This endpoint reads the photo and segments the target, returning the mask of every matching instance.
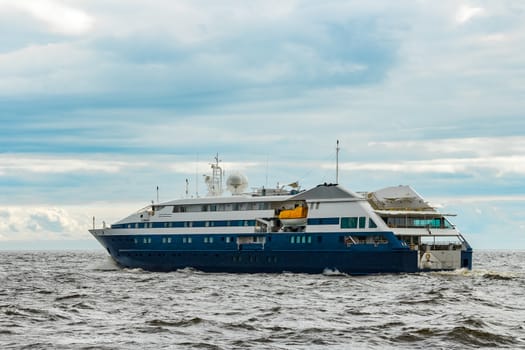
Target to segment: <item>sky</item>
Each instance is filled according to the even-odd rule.
[[[0,249],[101,249],[88,232],[95,215],[96,226],[116,221],[156,200],[158,185],[161,202],[186,196],[186,178],[190,197],[206,195],[203,177],[217,152],[226,174],[240,172],[248,178],[250,188],[299,182],[303,190],[324,182],[335,182],[336,140],[340,140],[339,183],[352,191],[371,191],[394,185],[409,185],[443,212],[458,214],[451,218],[474,249],[525,249],[525,2],[500,0],[389,1],[211,0],[174,1],[54,0],[0,0],[0,183]]]

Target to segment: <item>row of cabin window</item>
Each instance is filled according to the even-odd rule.
[[[426,219],[406,217],[389,217],[384,219],[390,227],[415,227],[419,228],[423,227],[434,228],[442,228],[449,229],[454,227],[446,218],[440,218]]]
[[[115,224],[111,227],[115,229],[122,228],[133,228],[137,229],[146,228],[179,228],[202,227],[228,227],[251,226],[256,226],[256,220],[219,220],[215,221],[203,221],[157,222],[136,223],[124,224]],[[366,217],[343,217],[339,219],[338,217],[333,217],[331,218],[314,218],[308,219],[307,224],[310,225],[335,225],[340,223],[340,228],[366,228]],[[370,217],[368,225],[369,228],[377,228],[377,225]]]
[[[192,242],[192,237],[183,237],[182,239],[182,243],[185,244],[191,244]],[[214,239],[214,238],[210,236],[207,236],[203,238],[203,242],[206,243],[213,243]],[[162,239],[162,243],[164,244],[168,244],[172,243],[172,238],[170,237],[163,237]],[[151,244],[153,240],[149,237],[145,237],[142,239],[142,243],[147,244]],[[228,236],[224,238],[225,243],[229,243],[233,242],[233,238]],[[135,244],[138,244],[140,240],[137,238],[135,238],[134,241]]]
[[[311,244],[312,242],[312,238],[311,236],[307,236],[301,235],[303,236],[291,236],[290,239],[290,243],[295,244]]]
[[[343,229],[354,229],[358,228],[362,229],[366,228],[366,225],[367,217],[343,217],[341,218],[340,227]],[[377,228],[377,226],[375,222],[370,218],[369,219],[368,227],[371,228]]]
[[[369,243],[382,244],[386,244],[389,242],[385,237],[377,235],[372,237],[368,236],[340,236],[339,241],[344,242],[348,245],[355,244],[365,244]],[[300,236],[290,236],[290,243],[295,244],[312,244],[312,236],[306,236],[302,235]],[[203,242],[211,245],[214,241],[214,237],[210,236],[203,237]],[[182,237],[182,244],[192,244],[192,237]],[[162,244],[168,244],[172,243],[172,237],[162,237]],[[142,243],[147,244],[153,243],[151,237],[145,237],[142,239]],[[228,236],[224,239],[227,244],[233,242],[233,238]],[[133,243],[137,244],[139,243],[139,239],[135,238]],[[321,241],[320,236],[318,240]]]
[[[172,213],[196,212],[233,211],[258,210],[266,210],[271,209],[271,204],[267,202],[263,203],[232,203],[216,204],[194,205],[177,205],[173,206]]]
[[[191,212],[226,211],[234,211],[257,210],[267,210],[271,209],[271,203],[267,202],[261,203],[232,203],[216,204],[194,205],[177,205],[173,206],[172,212],[177,213]],[[320,202],[312,202],[310,205],[310,209],[319,209]],[[159,206],[155,208],[158,210],[164,208]]]
[[[197,221],[163,222],[152,222],[140,223],[118,224],[112,225],[112,228],[133,228],[137,229],[146,228],[172,228],[205,227],[228,227],[251,226],[255,226],[256,220],[218,220],[216,221]]]

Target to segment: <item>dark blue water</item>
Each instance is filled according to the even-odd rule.
[[[353,277],[329,272],[322,275],[292,274],[212,274],[189,270],[166,273],[152,273],[139,270],[120,270],[104,252],[0,252],[0,349],[333,349],[376,349],[391,348],[412,349],[525,348],[525,252],[497,252],[475,252],[473,271]]]

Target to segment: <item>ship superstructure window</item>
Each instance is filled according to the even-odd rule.
[[[173,208],[173,212],[176,213],[181,213],[186,212],[186,207],[181,205],[175,205]]]
[[[307,219],[307,224],[310,225],[339,225],[340,222],[339,217],[330,217],[326,218],[313,218]]]
[[[217,203],[213,204],[193,205],[174,205],[172,212],[175,213],[195,212],[222,211],[236,211],[259,210],[268,210],[272,208],[272,203],[268,202],[240,202],[238,203]]]
[[[300,235],[302,236],[290,236],[290,243],[295,244],[311,244],[312,242],[312,237],[310,236]]]
[[[358,218],[356,217],[342,217],[340,227],[344,229],[356,229],[358,224]]]
[[[419,218],[409,217],[388,217],[384,219],[390,227],[395,227],[418,228],[453,228],[453,225],[445,218],[425,218],[417,217]]]
[[[359,228],[362,229],[366,228],[366,225],[367,217],[343,217],[341,218],[340,227],[343,229],[355,229]],[[369,228],[376,228],[377,226],[373,220],[369,218]]]
[[[191,244],[192,242],[192,238],[190,237],[183,237],[182,239],[182,243],[185,244]]]
[[[204,237],[204,243],[211,243],[209,244],[213,243],[213,237]]]

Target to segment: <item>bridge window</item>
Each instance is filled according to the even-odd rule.
[[[353,229],[357,228],[358,222],[358,218],[356,217],[342,217],[340,227],[344,229]]]
[[[377,225],[370,217],[369,222],[369,228],[377,228]]]
[[[359,217],[359,228],[365,228],[366,226],[366,217]]]

